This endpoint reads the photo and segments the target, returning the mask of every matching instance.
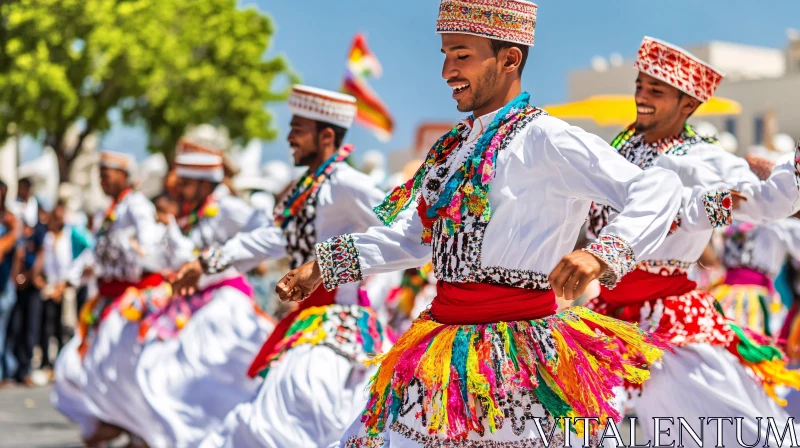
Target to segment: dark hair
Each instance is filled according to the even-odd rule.
[[[55,204],[54,208],[53,208],[55,211],[55,208],[61,208],[66,207],[67,203],[64,199],[59,199]]]
[[[501,50],[508,48],[518,48],[522,54],[522,58],[520,64],[518,68],[518,73],[520,77],[521,77],[526,64],[529,53],[530,47],[525,45],[503,41],[494,39],[490,39],[490,44],[492,49],[495,56],[497,56]]]
[[[30,179],[26,177],[27,178],[22,178],[18,180],[18,185],[23,185],[29,188],[31,187],[32,183]]]
[[[334,131],[334,144],[336,148],[341,147],[345,136],[347,132],[347,129],[333,124],[321,121],[315,121],[316,125],[316,129],[318,133],[322,132],[324,129],[329,128]]]
[[[6,183],[1,180],[0,181],[0,189],[6,189],[8,188]]]

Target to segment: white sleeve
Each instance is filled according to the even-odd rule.
[[[148,200],[142,196],[143,200],[130,204],[130,212],[136,231],[136,238],[138,243],[146,253],[158,250],[164,235],[165,227],[156,221],[156,211],[154,205]]]
[[[707,192],[724,189],[729,189],[742,183],[758,182],[758,177],[751,171],[748,162],[740,157],[736,156],[713,144],[703,144],[690,150],[684,155],[664,155],[656,159],[655,165],[665,168],[677,173],[683,185],[691,188],[704,186]]]
[[[777,166],[773,171],[769,179],[765,181],[748,182],[739,185],[735,188],[748,199],[734,213],[737,219],[758,224],[786,218],[800,211],[800,178],[799,165],[791,160]],[[800,147],[797,151],[800,155]]]
[[[348,234],[332,238],[316,246],[317,257],[326,289],[331,290],[340,285],[361,280],[368,275],[392,272],[422,266],[430,262],[432,253],[431,246],[422,244],[422,235],[423,227],[415,208],[402,212],[391,226],[375,226],[362,233]]]
[[[786,250],[790,257],[796,259],[800,259],[800,219],[794,218],[788,218],[776,222],[776,230],[779,234],[780,239],[783,243]]]
[[[577,198],[592,200],[597,203],[609,205],[620,212],[600,233],[599,238],[586,249],[606,262],[610,268],[603,275],[601,282],[608,286],[612,286],[635,267],[637,257],[646,256],[657,248],[667,236],[681,205],[681,185],[676,175],[666,170],[655,168],[644,171],[627,161],[602,139],[575,127],[549,132],[545,146],[546,159],[561,173],[560,177],[568,193]]]
[[[725,189],[708,192],[706,187],[696,185],[694,188],[684,187],[682,191],[682,207],[674,225],[688,232],[700,232],[731,225],[733,216],[732,201],[730,190]]]
[[[758,178],[751,170],[746,160],[731,154],[712,144],[705,144],[691,150],[686,155],[666,155],[658,158],[656,164],[677,173],[685,186],[693,189],[693,194],[688,199],[690,209],[686,223],[681,222],[681,227],[688,231],[700,231],[709,229],[702,218],[702,211],[705,210],[707,219],[713,228],[724,227],[732,223],[733,214],[730,190],[739,190],[741,185],[751,185],[759,182]],[[684,205],[688,204],[685,196]]]
[[[272,221],[265,218],[265,225],[260,226],[249,232],[240,232],[221,247],[214,251],[213,257],[220,267],[234,266],[239,272],[248,272],[266,260],[280,259],[286,256],[286,249],[287,243],[282,229],[274,225]]]

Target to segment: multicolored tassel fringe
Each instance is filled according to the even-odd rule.
[[[544,319],[482,325],[445,325],[433,321],[429,313],[423,314],[389,352],[370,361],[380,367],[371,380],[370,400],[361,420],[372,437],[384,432],[392,422],[397,420],[403,400],[411,384],[420,384],[421,404],[430,417],[428,427],[430,434],[441,434],[450,439],[465,439],[471,431],[484,431],[481,415],[485,415],[491,432],[495,432],[506,417],[501,404],[514,394],[532,391],[545,409],[555,418],[588,416],[599,417],[603,428],[608,418],[618,420],[622,417],[610,402],[614,396],[612,388],[626,382],[641,383],[649,377],[649,365],[660,357],[669,346],[665,341],[642,331],[635,325],[600,315],[580,306]],[[628,358],[619,354],[615,341],[623,341],[632,357]],[[583,427],[572,428],[581,436]],[[634,358],[644,360],[640,363],[629,360]]]
[[[298,315],[296,320],[289,329],[283,339],[277,344],[273,353],[269,358],[266,368],[258,374],[265,378],[273,362],[280,359],[291,348],[306,344],[311,345],[326,345],[345,357],[362,362],[382,351],[383,335],[383,329],[373,309],[355,305],[334,305],[308,308]]]
[[[783,354],[780,350],[770,343],[769,339],[740,327],[733,322],[729,322],[729,326],[737,337],[736,341],[728,347],[729,351],[739,358],[740,362],[751,369],[761,383],[766,393],[782,406],[787,405],[786,401],[778,396],[776,389],[781,386],[800,390],[800,371],[787,369]]]

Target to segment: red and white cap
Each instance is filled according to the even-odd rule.
[[[223,160],[221,156],[205,153],[196,152],[179,154],[175,157],[176,173],[180,178],[190,179],[205,180],[211,182],[218,183],[222,181],[224,177]]]
[[[467,34],[529,46],[534,46],[534,35],[538,6],[533,3],[521,0],[441,0],[437,23],[437,34]]]
[[[136,165],[135,159],[132,155],[123,153],[105,150],[105,151],[100,152],[100,167],[115,169],[123,171],[127,173],[129,177],[133,176],[135,171]]]
[[[725,75],[699,59],[684,49],[654,38],[645,36],[643,40],[634,67],[641,72],[660,80],[695,98],[704,103],[712,97]]]
[[[347,129],[351,127],[357,113],[356,100],[353,96],[340,93],[302,85],[294,85],[288,103],[291,113],[295,116],[332,124]]]

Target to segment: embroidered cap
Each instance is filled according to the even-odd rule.
[[[224,176],[223,161],[222,157],[216,155],[196,152],[194,153],[186,153],[177,155],[175,160],[176,168],[176,173],[180,178],[191,179],[204,180],[217,183],[222,181]]]
[[[302,85],[294,85],[288,102],[291,113],[296,116],[332,124],[347,129],[351,127],[357,112],[356,100],[353,96]]]
[[[459,34],[467,34],[529,46],[533,46],[537,11],[537,4],[521,0],[442,0],[437,23],[437,33],[442,34],[454,33]]]
[[[126,172],[130,178],[134,176],[136,165],[135,158],[131,155],[123,153],[111,151],[102,151],[100,154],[100,167],[120,170]]]
[[[634,67],[641,72],[660,80],[691,96],[704,103],[712,97],[725,75],[699,59],[684,49],[654,38],[645,36],[643,40]]]
[[[193,153],[202,153],[216,155],[222,157],[224,170],[229,171],[229,175],[236,175],[239,171],[238,164],[225,152],[231,147],[231,143],[225,130],[220,129],[208,124],[204,124],[197,126],[191,127],[179,141],[176,147],[176,154]]]

